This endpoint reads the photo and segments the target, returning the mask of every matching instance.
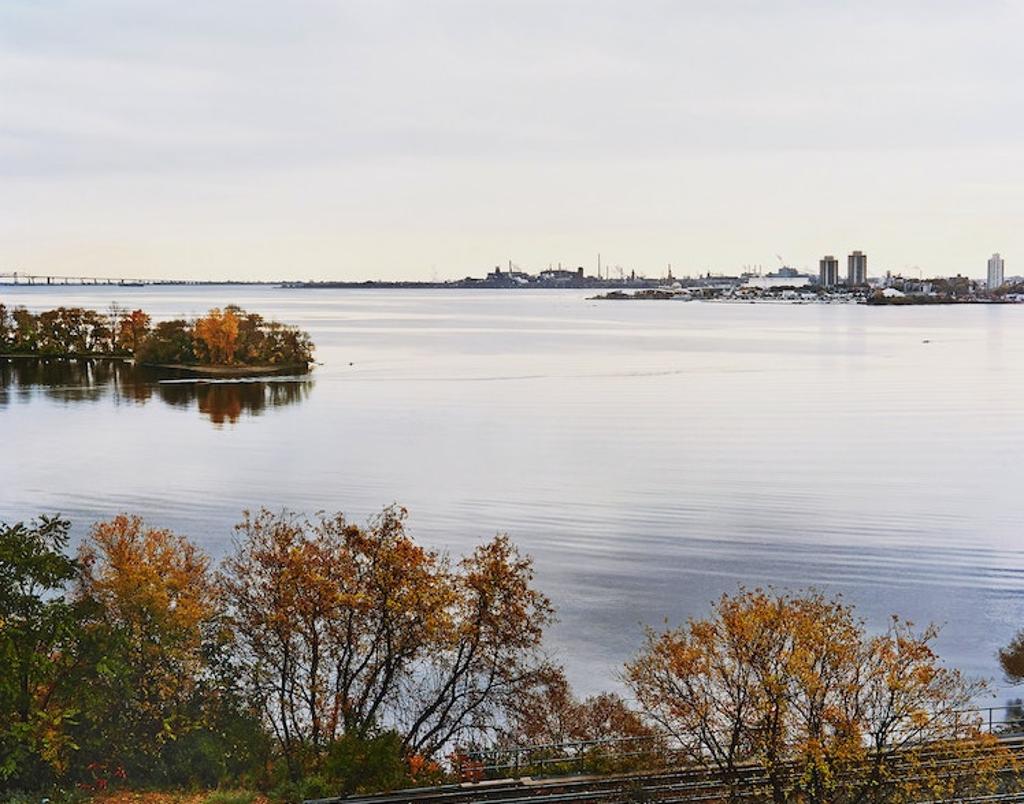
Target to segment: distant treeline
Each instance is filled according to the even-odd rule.
[[[976,714],[964,713],[982,689],[943,666],[932,648],[937,632],[893,618],[885,629],[871,634],[846,602],[811,591],[796,594],[741,590],[714,603],[707,617],[649,634],[621,674],[637,708],[612,692],[579,700],[544,650],[545,633],[555,617],[551,602],[534,585],[534,564],[501,534],[456,560],[419,544],[405,530],[405,510],[392,506],[362,527],[337,514],[311,517],[264,511],[244,515],[228,555],[217,568],[193,541],[125,514],[95,525],[74,556],[68,553],[70,523],[58,517],[0,527],[0,801],[12,791],[238,785],[266,789],[282,801],[480,777],[487,771],[475,749],[486,746],[514,761],[517,772],[557,773],[563,757],[567,768],[594,772],[688,765],[714,771],[724,782],[723,800],[793,804],[865,804],[966,798],[1013,785],[1014,760]],[[1024,669],[1024,634],[999,656],[1008,677],[1019,680]],[[602,738],[610,742],[562,754],[556,744]],[[514,745],[544,746],[520,763]],[[763,776],[750,788],[753,765]]]
[[[193,320],[177,319],[152,324],[151,317],[142,310],[129,310],[113,305],[105,312],[74,307],[61,307],[36,314],[23,307],[8,308],[0,303],[0,353],[60,357],[133,357],[138,363],[228,366],[307,366],[312,362],[313,344],[308,334],[298,328],[272,321],[234,306],[210,310],[206,315]]]

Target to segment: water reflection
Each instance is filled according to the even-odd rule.
[[[83,359],[77,360],[0,358],[0,409],[15,401],[27,402],[40,396],[64,403],[110,401],[145,404],[155,397],[164,403],[179,408],[188,408],[195,404],[200,412],[216,425],[237,422],[243,415],[255,416],[267,409],[300,402],[308,396],[313,384],[309,378],[279,377],[250,380],[212,381],[187,378],[168,370],[139,366],[124,361]]]

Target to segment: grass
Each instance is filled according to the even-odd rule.
[[[177,791],[140,791],[118,790],[97,796],[92,800],[101,804],[270,804],[270,800],[263,794],[249,790],[220,790],[195,792]]]
[[[258,793],[252,791],[238,790],[218,790],[207,795],[201,804],[261,804],[267,800]]]

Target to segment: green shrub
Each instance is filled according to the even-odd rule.
[[[203,804],[252,804],[256,799],[258,794],[252,791],[242,790],[219,790],[211,793],[204,799]]]
[[[370,737],[363,738],[347,735],[332,743],[325,766],[327,778],[336,784],[339,793],[344,794],[378,792],[399,788],[407,784],[409,780],[407,765],[403,754],[401,738],[395,731],[386,731]]]
[[[302,800],[319,799],[336,796],[337,792],[336,788],[320,775],[313,775],[303,779],[299,787]]]
[[[306,800],[332,797],[339,794],[337,789],[321,776],[317,775],[310,775],[297,782],[293,781],[286,781],[279,784],[269,792],[270,799],[278,804],[300,804]]]
[[[57,788],[45,792],[7,791],[0,790],[0,804],[39,804],[46,800],[51,804],[81,804],[89,799],[89,795],[81,790]]]
[[[299,804],[302,800],[298,788],[298,784],[293,781],[282,781],[268,791],[268,797],[276,804]]]
[[[0,804],[39,804],[43,797],[39,794],[34,794],[21,791],[12,791],[8,792],[0,792]]]

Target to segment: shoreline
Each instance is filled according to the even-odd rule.
[[[50,354],[20,353],[0,353],[0,359],[73,361],[82,360],[90,360],[128,363],[142,368],[157,369],[198,378],[237,378],[307,374],[312,372],[311,366],[302,364],[291,364],[279,366],[258,365],[252,366],[165,364],[139,362],[130,356],[80,353],[54,355]]]
[[[294,364],[278,366],[233,366],[170,364],[138,363],[139,366],[177,372],[178,373],[199,378],[236,378],[306,374],[311,373],[311,367],[303,364]]]
[[[586,301],[623,301],[627,302],[650,301],[673,301],[727,304],[814,305],[856,305],[876,307],[926,307],[972,305],[981,306],[1008,306],[1024,304],[1024,301],[996,299],[963,299],[924,297],[920,299],[909,297],[882,300],[855,296],[847,298],[839,297],[798,298],[716,296],[704,297],[682,293],[674,293],[666,291],[642,291],[632,294],[618,292],[587,297]]]
[[[95,360],[112,361],[134,363],[134,359],[129,355],[98,354],[86,353],[52,354],[30,353],[0,353],[0,358],[5,359],[25,359],[48,360]]]

